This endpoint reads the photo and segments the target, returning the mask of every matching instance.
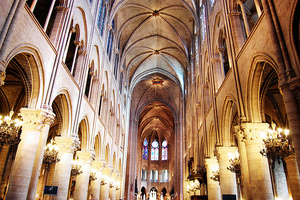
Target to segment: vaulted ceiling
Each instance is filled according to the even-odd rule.
[[[131,98],[131,113],[135,118],[140,120],[140,135],[155,129],[158,132],[171,133],[173,128],[174,119],[179,109],[179,106],[184,93],[185,81],[190,61],[190,54],[194,37],[195,15],[195,8],[193,1],[173,0],[125,0],[123,1],[115,1],[112,7],[112,19],[115,19],[117,39],[118,37],[121,60],[120,65],[124,67],[125,77]],[[154,79],[161,80],[159,84],[153,82]],[[171,113],[172,116],[166,114],[165,110]],[[155,109],[159,107],[168,109]]]

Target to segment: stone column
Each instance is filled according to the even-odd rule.
[[[235,154],[235,153],[237,149],[236,147],[217,147],[217,156],[219,164],[220,181],[221,193],[223,195],[237,195],[237,189],[236,178],[236,174],[231,172],[226,168],[231,165],[230,164],[228,154],[229,153]]]
[[[68,196],[69,182],[71,173],[71,169],[74,151],[79,147],[79,143],[76,138],[70,137],[56,137],[55,139],[56,143],[59,147],[59,152],[58,156],[60,160],[56,165],[54,173],[53,182],[52,186],[58,186],[58,191],[57,196],[53,196],[53,200],[66,200]]]
[[[262,156],[260,153],[261,149],[264,145],[262,139],[263,133],[269,129],[269,124],[265,123],[244,123],[240,125],[245,135],[246,141],[245,139],[246,145],[247,156],[249,171],[249,175],[251,187],[251,196],[257,199],[262,199],[266,200],[270,199],[274,199],[273,195],[271,179],[270,175],[269,166],[267,158]]]
[[[6,185],[7,187],[7,181],[6,183],[4,176],[5,178],[5,173],[7,173],[7,169],[9,169],[9,167],[7,161],[7,157],[9,156],[9,152],[10,146],[5,146],[7,145],[3,146],[1,151],[0,152],[0,195],[4,196]]]
[[[251,188],[249,176],[249,172],[247,155],[245,142],[243,138],[244,138],[244,134],[243,133],[240,129],[240,126],[235,126],[235,134],[237,139],[238,145],[239,157],[240,161],[241,175],[241,182],[242,198],[245,199],[249,200],[252,199],[251,196]]]
[[[21,114],[23,119],[23,123],[21,137],[21,141],[19,144],[15,159],[13,168],[11,174],[9,186],[7,195],[5,199],[26,199],[27,197],[29,186],[37,150],[40,136],[47,114],[44,110],[39,109],[21,108]]]
[[[92,169],[96,171],[96,175],[97,179],[91,182],[90,192],[89,193],[93,195],[93,200],[99,200],[100,196],[101,179],[102,173],[103,162],[101,161],[94,161],[92,164]]]
[[[78,161],[82,163],[81,168],[81,169],[83,173],[77,176],[76,181],[76,185],[74,195],[74,200],[82,200],[87,199],[89,183],[89,179],[91,170],[91,164],[93,160],[95,155],[92,152],[88,151],[77,151],[76,154],[77,157],[78,155]]]
[[[54,121],[55,114],[50,109],[46,108],[48,109],[44,109],[44,112],[48,114],[47,115],[45,119],[44,126],[41,131],[40,137],[34,164],[32,171],[32,174],[29,188],[28,192],[27,199],[35,199],[36,191],[37,191],[38,181],[42,164],[47,140],[50,126]]]
[[[63,23],[67,13],[70,10],[65,6],[58,6],[54,9],[56,9],[56,14],[55,21],[52,28],[50,35],[50,38],[53,43],[57,48],[58,46],[58,44],[61,33],[61,30],[63,30],[64,23]],[[72,31],[71,30],[69,38],[71,38]],[[67,46],[68,46],[70,41],[68,40]],[[70,29],[73,30],[75,31],[75,29]],[[66,52],[68,49],[67,47]]]
[[[219,182],[215,181],[210,178],[211,176],[212,178],[213,174],[214,167],[219,165],[217,159],[213,158],[205,158],[205,164],[207,175],[207,184],[208,196],[208,200],[219,200],[223,199],[221,197],[220,185]]]
[[[100,200],[108,200],[109,198],[110,179],[111,173],[112,173],[112,169],[108,167],[107,167],[103,169],[102,172],[101,188],[100,191]]]
[[[299,173],[296,160],[295,155],[291,155],[288,157],[284,158],[286,164],[287,172],[287,180],[288,184],[291,194],[290,194],[294,200],[299,199],[300,199],[300,182]]]
[[[238,0],[238,5],[239,3],[242,12],[243,22],[244,20],[245,29],[247,37],[249,37],[250,33],[250,29],[249,24],[248,22],[246,13],[243,2],[242,0]]]
[[[109,195],[110,200],[116,200],[116,183],[118,179],[119,174],[117,173],[112,173],[111,177],[111,181]]]

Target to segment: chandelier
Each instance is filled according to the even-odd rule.
[[[11,110],[9,116],[6,116],[4,117],[0,115],[0,151],[1,151],[3,146],[6,145],[11,145],[18,144],[20,141],[19,135],[19,131],[22,125],[22,121],[20,119],[16,119],[12,120],[11,117],[13,116],[14,112],[12,111]]]
[[[235,174],[239,177],[241,174],[241,170],[240,163],[239,154],[237,150],[235,155],[234,155],[231,153],[228,154],[230,164],[231,165],[227,167],[228,170],[234,173],[237,173]]]
[[[83,171],[81,171],[81,163],[77,160],[73,160],[72,162],[71,175],[75,176],[79,175],[83,173]]]
[[[97,179],[96,175],[96,171],[92,170],[91,169],[89,180],[91,181],[95,181]]]
[[[220,182],[220,177],[219,170],[217,171],[212,171],[212,176],[209,178],[217,182]]]
[[[265,137],[263,140],[265,147],[260,152],[262,155],[273,161],[277,158],[278,160],[283,159],[288,156],[294,154],[294,149],[288,129],[283,130],[282,128],[277,128],[276,130],[276,126],[274,122],[271,125],[272,129],[270,129],[265,133]]]
[[[60,159],[58,157],[58,148],[59,148],[53,140],[51,140],[51,142],[45,147],[45,151],[44,155],[43,162],[49,164],[53,164],[60,161]]]

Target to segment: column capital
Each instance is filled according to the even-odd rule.
[[[101,172],[104,166],[104,163],[101,161],[93,161],[92,164],[92,168],[97,171],[100,172]]]
[[[224,147],[220,146],[215,148],[217,149],[214,151],[215,155],[216,156],[218,160],[223,159],[228,159],[229,161],[228,154],[229,153],[235,154],[235,153],[237,149],[237,147]]]
[[[78,155],[78,160],[82,162],[83,163],[91,164],[92,162],[95,158],[95,153],[90,151],[77,151],[76,154],[77,157]]]
[[[247,141],[252,140],[261,140],[261,142],[264,135],[263,133],[267,131],[269,128],[269,124],[267,123],[242,123],[241,125],[241,129],[244,133],[244,135]]]
[[[54,120],[54,115],[43,109],[22,108],[21,107],[20,114],[22,116],[23,122],[23,130],[24,128],[31,129],[41,130],[41,128],[43,128],[46,123],[49,123],[49,119],[51,123],[51,118],[52,116]]]
[[[60,137],[59,136],[55,137],[55,139],[56,144],[59,146],[59,155],[61,155],[65,153],[71,153],[73,154],[79,147],[79,142],[77,138],[71,137]]]
[[[109,176],[110,177],[113,171],[113,169],[109,167],[105,167],[104,169],[103,167],[102,174],[102,175]]]
[[[206,168],[213,167],[211,166],[218,165],[218,161],[217,158],[205,158],[205,164],[204,164]]]

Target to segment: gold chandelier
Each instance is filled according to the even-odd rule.
[[[241,174],[241,170],[240,163],[239,154],[237,150],[234,156],[232,153],[229,153],[228,155],[230,164],[231,165],[227,167],[228,170],[234,173],[237,173],[235,174],[239,177]]]
[[[58,157],[58,151],[59,153],[58,148],[59,148],[53,140],[51,140],[51,142],[45,147],[45,151],[44,155],[43,162],[47,164],[53,164],[60,161],[60,159]]]
[[[271,124],[272,129],[270,129],[264,134],[266,134],[264,139],[263,140],[265,147],[260,152],[262,155],[273,161],[276,159],[281,160],[279,159],[283,159],[288,156],[294,154],[295,150],[294,149],[288,129],[283,130],[282,128],[276,128],[275,122]]]
[[[209,178],[217,182],[220,182],[220,177],[219,170],[217,171],[212,171],[212,176]]]
[[[83,173],[83,171],[81,171],[81,163],[76,159],[77,160],[73,160],[72,165],[71,171],[71,175],[75,176],[79,175]]]
[[[92,169],[90,173],[89,181],[95,181],[97,179],[96,175],[96,171]]]
[[[20,119],[16,119],[12,120],[11,117],[13,116],[14,112],[12,111],[11,110],[9,116],[6,116],[4,117],[0,115],[0,151],[1,151],[3,146],[6,145],[11,145],[18,144],[20,141],[19,132],[22,125],[22,121]]]

